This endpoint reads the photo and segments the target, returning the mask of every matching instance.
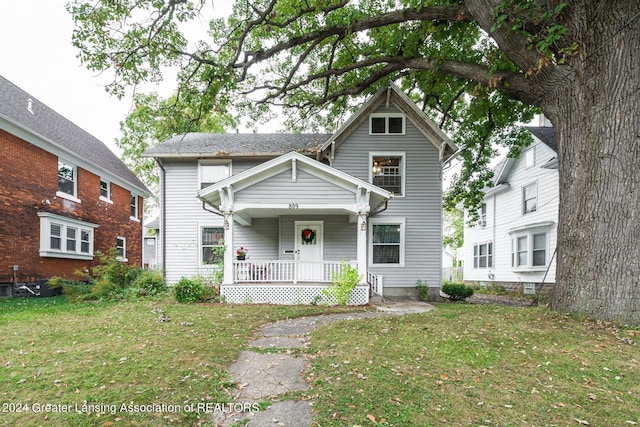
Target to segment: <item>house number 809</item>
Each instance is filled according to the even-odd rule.
[[[298,209],[299,205],[296,203],[290,203],[289,205],[289,209]]]

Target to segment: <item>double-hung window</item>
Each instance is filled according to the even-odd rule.
[[[538,200],[537,183],[534,182],[525,186],[522,188],[523,206],[523,213],[525,214],[534,212],[537,210]]]
[[[67,258],[89,260],[93,259],[93,249],[94,231],[98,226],[94,224],[81,221],[46,212],[39,212],[40,222],[40,256],[45,257]]]
[[[103,178],[101,178],[100,181],[100,199],[104,201],[111,202],[111,182]]]
[[[524,152],[525,166],[527,169],[532,167],[535,166],[535,146],[530,148]]]
[[[512,267],[519,269],[534,269],[546,267],[547,262],[547,232],[531,232],[524,234],[519,234],[512,237]]]
[[[135,220],[139,220],[138,213],[138,196],[132,192],[130,196],[130,218]]]
[[[58,162],[58,190],[56,194],[61,197],[73,200],[79,202],[77,198],[77,166],[59,157]]]
[[[396,196],[404,196],[405,192],[405,152],[379,152],[377,153],[370,153],[370,182],[375,185],[393,193]]]
[[[491,242],[474,245],[474,262],[473,267],[474,269],[483,268],[493,268],[493,246],[492,242]]]
[[[124,237],[117,237],[116,240],[116,259],[124,262],[128,261],[127,257],[126,238]]]
[[[479,216],[478,225],[481,227],[485,227],[487,224],[487,205],[483,203],[479,211]]]
[[[201,229],[201,263],[204,265],[215,265],[224,257],[221,253],[221,249],[224,245],[224,230],[222,227],[204,226]]]
[[[404,266],[405,239],[405,219],[383,218],[370,218],[370,259],[372,265]]]

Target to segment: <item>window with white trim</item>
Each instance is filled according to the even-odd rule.
[[[133,219],[138,219],[138,197],[135,193],[131,193],[130,198],[130,218]]]
[[[126,246],[126,239],[127,238],[118,236],[116,239],[116,259],[120,261],[124,261],[124,262],[128,261],[126,251],[127,253]]]
[[[479,216],[478,225],[481,227],[485,227],[487,224],[487,205],[483,203],[479,211]]]
[[[108,180],[101,178],[100,181],[100,199],[104,200],[105,201],[111,201],[111,184]]]
[[[546,266],[547,262],[547,251],[548,241],[546,232],[530,232],[532,233],[519,234],[512,237],[512,267],[517,268],[541,268]]]
[[[370,182],[375,185],[393,193],[396,196],[404,196],[405,180],[405,153],[389,152],[387,153],[370,153]]]
[[[198,167],[199,189],[202,189],[214,184],[230,176],[231,176],[231,162],[222,160],[203,160],[198,163]]]
[[[527,150],[524,152],[525,166],[527,169],[532,167],[535,166],[535,147],[531,147],[531,148]]]
[[[218,248],[224,247],[224,228],[220,227],[206,226],[201,226],[201,263],[204,265],[215,265],[223,256],[218,254],[219,252]]]
[[[59,157],[58,162],[58,189],[57,194],[63,197],[77,199],[77,166]]]
[[[377,113],[375,114],[371,114],[369,118],[370,130],[371,135],[405,135],[405,116],[402,114],[393,114]]]
[[[493,245],[491,241],[486,243],[478,244],[474,245],[474,256],[473,267],[474,269],[485,268],[493,268]]]
[[[405,220],[392,218],[370,218],[370,232],[369,241],[371,265],[388,265],[404,266],[405,238]]]
[[[46,212],[37,213],[40,218],[40,256],[47,257],[68,258],[89,260],[93,259],[93,249],[94,231],[97,225],[69,218]]]
[[[538,203],[537,199],[538,195],[537,190],[537,183],[535,182],[522,187],[523,209],[524,214],[535,212],[537,209],[537,203]]]

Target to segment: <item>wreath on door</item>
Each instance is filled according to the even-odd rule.
[[[316,234],[314,230],[307,228],[306,228],[302,230],[301,235],[302,241],[307,244],[311,243],[315,240]]]

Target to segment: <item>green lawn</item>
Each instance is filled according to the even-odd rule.
[[[560,316],[542,308],[521,308],[442,303],[429,313],[334,323],[318,329],[312,338],[312,368],[307,374],[312,390],[291,395],[313,400],[317,426],[426,426],[435,425],[504,426],[632,426],[640,423],[640,350],[636,344],[640,330]],[[322,307],[199,304],[183,305],[164,300],[111,303],[69,304],[62,298],[0,300],[0,425],[106,426],[115,425],[212,425],[207,415],[185,410],[200,403],[229,402],[230,380],[225,371],[259,325],[284,318],[332,311]]]
[[[434,426],[445,425],[486,426],[631,426],[640,424],[640,350],[637,344],[639,330],[576,319],[554,313],[544,308],[520,308],[463,304],[439,304],[435,310],[424,314],[332,324],[317,330],[313,337],[313,364],[307,379],[314,385],[309,397],[314,400],[315,418],[319,426]]]
[[[198,304],[184,305],[166,301],[138,301],[130,302],[69,304],[61,297],[36,299],[0,299],[0,425],[14,425],[81,426],[195,424],[210,419],[205,414],[187,413],[185,408],[202,403],[229,402],[228,388],[233,386],[226,372],[227,367],[245,346],[248,338],[260,325],[283,318],[333,311],[329,308],[306,306],[241,306],[213,304]],[[161,316],[170,321],[159,322]],[[165,405],[149,408],[150,404]]]

